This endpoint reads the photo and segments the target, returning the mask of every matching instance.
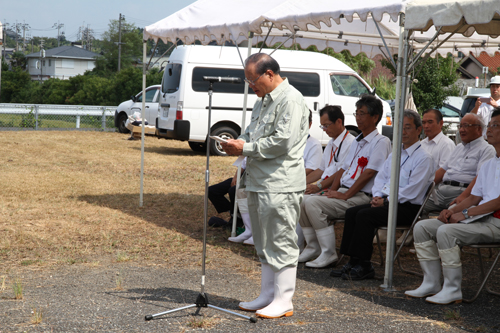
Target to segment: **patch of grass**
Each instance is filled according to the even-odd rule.
[[[38,310],[34,307],[32,310],[31,323],[36,325],[41,323],[43,319],[43,311],[41,308]]]
[[[17,278],[16,278],[13,283],[12,287],[14,294],[14,298],[17,299],[23,299],[23,285],[21,279]]]
[[[454,310],[446,309],[444,315],[445,320],[449,320],[458,321],[462,319],[460,314],[460,310]]]
[[[198,328],[207,329],[212,327],[215,326],[216,322],[215,318],[207,318],[204,314],[203,316],[199,316],[193,315],[189,321],[188,320],[187,326],[193,328]]]
[[[123,271],[118,271],[115,280],[116,286],[116,290],[123,290],[123,288],[124,276]]]
[[[4,291],[6,288],[5,284],[7,276],[0,276],[1,281],[0,290],[0,291]]]

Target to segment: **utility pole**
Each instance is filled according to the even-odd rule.
[[[120,12],[119,19],[119,33],[118,50],[118,72],[120,71],[121,65],[121,29],[121,23],[125,18]]]
[[[60,44],[60,30],[63,26],[64,28],[64,24],[60,24],[59,21],[53,25],[53,28],[57,28],[58,32],[57,37],[58,45],[57,45],[59,48]]]
[[[44,39],[40,39],[40,63],[39,61],[40,67],[40,83],[42,83],[43,77],[43,58],[45,58],[45,50],[43,48]]]
[[[22,47],[23,52],[23,54],[26,48],[26,30],[29,30],[30,28],[30,26],[28,24],[25,23],[21,24],[21,25],[23,32],[23,49]]]

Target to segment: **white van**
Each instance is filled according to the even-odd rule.
[[[163,76],[157,121],[156,125],[158,136],[163,138],[188,141],[191,148],[196,151],[204,150],[207,136],[209,99],[208,92],[209,83],[202,80],[204,76],[240,77],[243,84],[214,83],[214,91],[212,99],[211,134],[229,138],[237,138],[241,132],[242,111],[244,88],[244,75],[243,66],[237,48],[229,46],[214,46],[188,45],[177,47],[171,54]],[[272,55],[280,65],[281,76],[287,77],[290,83],[302,93],[313,115],[313,123],[309,132],[325,146],[330,138],[320,129],[319,110],[326,105],[340,105],[345,115],[345,124],[348,129],[358,132],[354,116],[356,102],[361,94],[371,93],[372,89],[355,71],[335,58],[319,53],[303,51],[277,50]],[[252,109],[257,97],[249,87],[245,127],[249,124]],[[217,155],[225,155],[218,143],[211,139],[211,153]],[[389,104],[382,100],[385,114],[390,111]],[[239,48],[244,60],[246,56],[247,48]],[[379,125],[379,131],[382,132],[383,117]],[[263,49],[262,52],[271,53],[273,49]],[[259,49],[253,49],[251,53],[257,53]]]

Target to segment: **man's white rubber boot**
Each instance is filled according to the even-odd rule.
[[[239,302],[239,308],[246,311],[255,311],[263,308],[269,305],[273,301],[274,295],[274,284],[275,274],[270,265],[262,263],[261,272],[261,288],[260,295],[254,300],[250,302]]]
[[[244,241],[243,244],[248,245],[254,245],[254,242],[253,237],[250,237],[250,238]]]
[[[439,250],[439,254],[441,258],[443,269],[444,282],[442,290],[434,296],[426,298],[426,301],[435,304],[440,304],[461,303],[462,299],[461,283],[462,281],[462,268],[460,258],[460,248],[456,246],[450,249]]]
[[[328,266],[338,260],[338,256],[336,252],[335,245],[336,244],[334,226],[329,226],[329,227],[316,230],[316,235],[322,251],[319,257],[314,260],[315,261],[306,262],[305,266],[311,268],[323,268]]]
[[[405,295],[412,297],[419,298],[435,295],[437,293],[441,290],[441,263],[436,243],[432,240],[414,244],[416,251],[423,273],[423,281],[419,288],[405,292]]]
[[[413,290],[406,291],[405,295],[416,298],[421,298],[434,295],[438,293],[441,289],[441,264],[440,260],[435,260],[431,261],[419,261],[423,272],[423,282],[417,289]]]
[[[302,230],[306,243],[306,246],[300,255],[299,254],[298,262],[306,262],[314,259],[318,257],[321,253],[321,248],[318,241],[314,228],[310,227],[303,227]]]
[[[258,317],[269,318],[273,318],[288,317],[293,315],[293,308],[292,299],[295,290],[297,267],[286,267],[275,273],[274,284],[274,299],[269,305],[262,309],[257,311],[256,314]]]
[[[228,240],[232,242],[239,243],[241,243],[253,236],[252,235],[251,223],[249,213],[241,213],[241,217],[243,221],[245,229],[245,231],[239,235],[235,237],[229,237]]]

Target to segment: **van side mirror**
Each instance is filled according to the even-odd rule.
[[[136,98],[133,94],[131,97],[131,100],[134,102],[136,102]]]
[[[370,94],[374,96],[375,96],[376,92],[376,87],[374,87],[374,88]]]

